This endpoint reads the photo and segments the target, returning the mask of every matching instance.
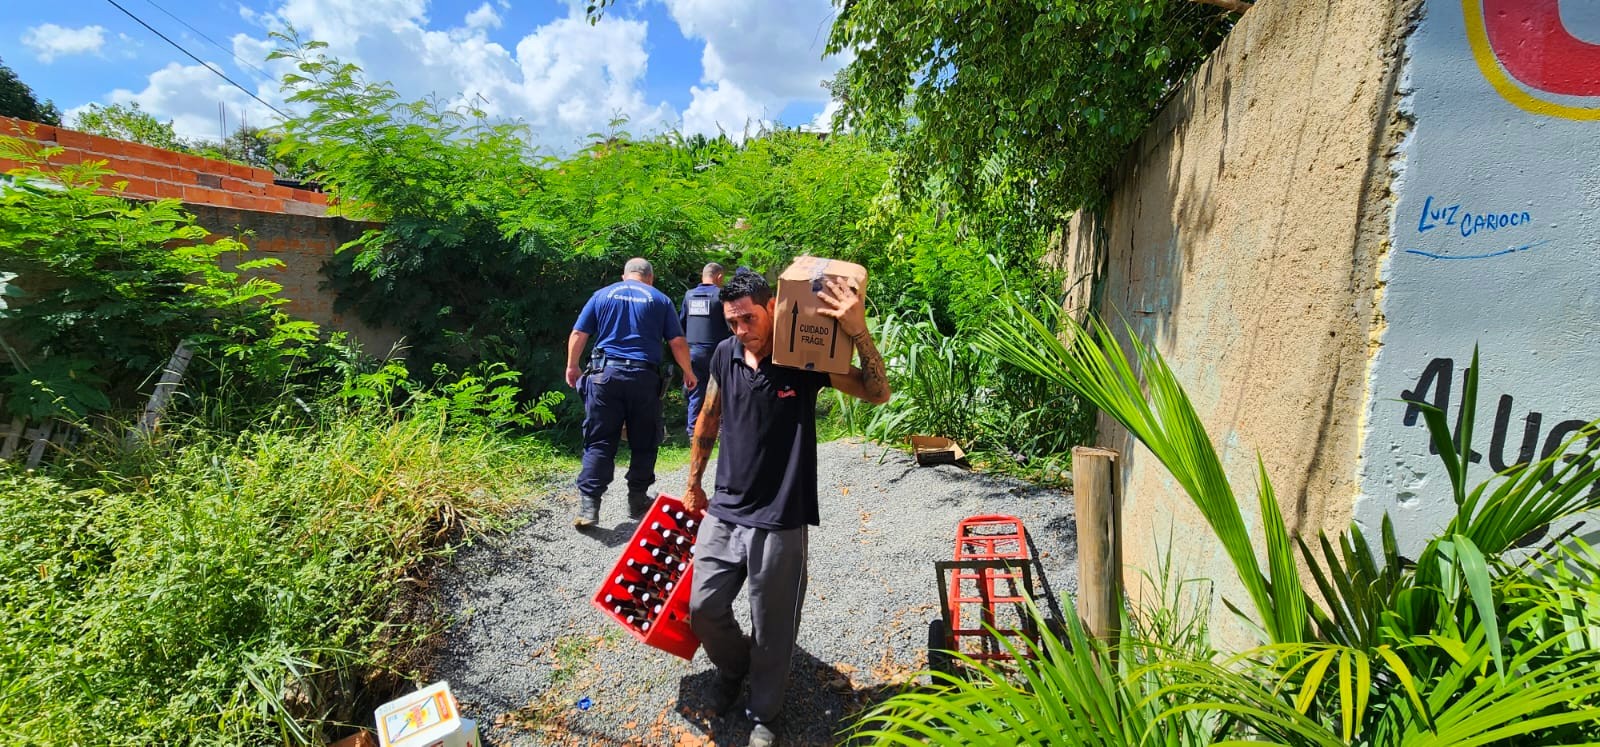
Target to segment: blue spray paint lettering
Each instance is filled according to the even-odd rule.
[[[1531,214],[1527,212],[1495,213],[1483,214],[1463,213],[1459,226],[1462,237],[1469,237],[1482,230],[1496,231],[1503,228],[1518,226],[1531,222]]]
[[[1457,226],[1462,237],[1470,237],[1481,231],[1495,231],[1506,228],[1530,224],[1532,220],[1529,212],[1476,213],[1462,210],[1459,203],[1446,206],[1436,206],[1433,201],[1433,195],[1428,195],[1425,200],[1418,223],[1418,232],[1423,233],[1440,226]]]

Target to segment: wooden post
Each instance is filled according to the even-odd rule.
[[[180,342],[175,348],[171,357],[163,369],[162,374],[144,410],[143,415],[136,429],[128,434],[126,445],[130,447],[136,444],[138,440],[154,432],[171,398],[181,381],[185,371],[194,353],[185,342]]]
[[[1121,513],[1119,483],[1114,466],[1119,453],[1109,449],[1080,446],[1072,449],[1073,492],[1075,500],[1079,575],[1078,612],[1088,632],[1110,645],[1115,645],[1120,634],[1120,617],[1123,603],[1122,580]]]

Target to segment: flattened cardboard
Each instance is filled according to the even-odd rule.
[[[815,295],[824,287],[825,279],[831,277],[842,278],[855,283],[859,293],[865,298],[867,282],[866,268],[853,263],[802,255],[779,276],[774,317],[773,363],[779,365],[828,373],[848,373],[854,353],[853,343],[839,332],[836,320],[818,313],[825,303]]]
[[[920,466],[931,466],[941,464],[957,464],[966,458],[965,452],[954,440],[943,437],[920,435],[913,435],[908,438],[912,446],[915,460]]]

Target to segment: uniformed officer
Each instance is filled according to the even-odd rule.
[[[581,529],[597,523],[601,498],[614,477],[614,461],[624,423],[630,435],[631,457],[627,477],[630,516],[636,518],[650,507],[647,490],[654,481],[657,452],[662,433],[660,392],[662,344],[667,343],[683,373],[686,388],[699,383],[689,361],[689,350],[670,298],[654,288],[653,266],[641,257],[627,261],[621,281],[596,291],[582,309],[568,340],[566,382],[577,389],[585,407],[582,466],[576,482],[581,502],[573,524]],[[590,337],[596,338],[588,370],[579,369],[579,359]]]
[[[692,439],[704,394],[708,368],[711,356],[717,345],[731,335],[723,314],[723,307],[719,295],[725,272],[722,265],[712,262],[703,267],[700,284],[686,293],[678,316],[689,346],[689,359],[698,384],[687,390],[687,436]]]

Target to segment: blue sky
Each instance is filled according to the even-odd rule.
[[[390,80],[408,98],[434,93],[450,99],[476,99],[496,116],[528,122],[543,146],[564,153],[619,114],[629,117],[628,131],[643,134],[671,128],[714,134],[719,126],[733,135],[764,120],[794,125],[824,124],[832,111],[821,84],[846,61],[821,57],[834,12],[829,0],[620,0],[600,23],[591,27],[583,18],[584,3],[541,0],[116,0],[120,5],[267,102],[285,109],[277,82],[284,63],[267,63],[268,32],[292,23],[303,36],[328,41],[331,54],[362,66],[372,78]],[[225,110],[229,125],[272,121],[272,112],[191,59],[104,0],[57,0],[46,3],[9,3],[0,26],[0,56],[41,99],[53,99],[68,115],[91,103],[138,103],[189,137],[217,137]]]

